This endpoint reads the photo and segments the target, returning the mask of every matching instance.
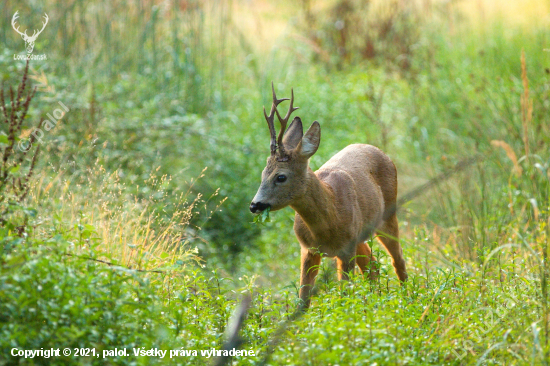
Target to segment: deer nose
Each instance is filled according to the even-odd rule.
[[[259,202],[252,202],[250,205],[250,211],[253,213],[255,213],[263,211],[269,207],[270,207],[270,205],[265,203]]]

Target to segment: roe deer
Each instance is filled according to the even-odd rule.
[[[363,144],[352,144],[340,151],[314,173],[309,167],[308,160],[318,149],[320,142],[320,124],[315,120],[304,136],[301,118],[295,117],[285,134],[288,118],[297,108],[293,108],[294,96],[292,89],[289,111],[282,119],[276,107],[287,98],[277,99],[272,82],[273,102],[269,117],[264,109],[271,137],[271,154],[263,171],[261,184],[250,206],[251,213],[257,213],[269,208],[273,211],[289,206],[296,211],[294,226],[295,233],[301,246],[301,273],[299,294],[305,308],[309,306],[311,292],[322,256],[337,257],[338,279],[346,279],[357,263],[363,274],[370,270],[372,257],[371,250],[365,241],[375,230],[381,242],[392,258],[392,263],[399,280],[403,281],[407,279],[406,265],[398,238],[398,225],[395,208],[397,192],[397,174],[395,166],[388,156],[374,146]],[[282,127],[279,134],[275,135],[274,120],[276,113]],[[371,278],[378,275],[373,267]]]

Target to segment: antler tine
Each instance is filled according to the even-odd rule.
[[[291,96],[289,109],[285,117],[283,118],[282,119],[277,109],[276,113],[281,124],[281,128],[277,139],[277,142],[281,152],[281,156],[285,154],[284,147],[282,141],[287,125],[288,120],[290,116],[295,110],[299,109],[299,107],[293,107],[294,98],[293,89],[291,89]]]
[[[49,18],[47,14],[45,12],[45,16],[42,17],[45,19],[45,22],[43,22],[43,26],[41,30],[37,33],[39,34],[43,31],[48,23]]]
[[[289,100],[289,98],[287,98],[277,99],[276,96],[274,88],[273,80],[272,82],[272,86],[273,102],[275,105],[275,107],[282,102],[286,100]]]
[[[45,22],[41,22],[43,23],[43,26],[41,30],[35,30],[33,31],[33,35],[30,37],[32,38],[36,36],[37,37],[45,28],[47,24],[49,19],[46,13],[44,14],[46,15],[42,17],[45,19]]]
[[[20,26],[17,26],[17,29],[16,26],[16,20],[19,18],[18,11],[16,11],[12,18],[12,22],[11,23],[14,30],[18,33],[23,36],[23,35],[27,36],[26,31],[24,32],[19,31]]]
[[[272,111],[269,117],[266,112],[265,107],[265,105],[263,109],[264,111],[264,115],[268,124],[268,127],[270,132],[271,140],[270,145],[271,155],[274,155],[276,151],[276,134],[274,129],[273,120],[274,115]],[[273,112],[273,107],[272,110]]]
[[[271,142],[270,147],[272,156],[276,153],[277,145],[277,141],[275,129],[274,124],[274,120],[275,112],[278,116],[277,106],[282,102],[289,99],[287,98],[278,99],[277,100],[273,82],[272,80],[272,87],[273,101],[269,117],[267,114],[264,105],[264,115],[268,124],[269,129],[271,138]]]

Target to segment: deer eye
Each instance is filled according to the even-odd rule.
[[[280,183],[285,182],[287,178],[286,176],[281,174],[282,175],[278,175],[276,179],[277,182]]]

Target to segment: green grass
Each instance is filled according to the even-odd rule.
[[[36,209],[25,236],[19,237],[8,224],[0,228],[0,364],[49,364],[51,359],[18,360],[9,355],[13,346],[22,349],[94,347],[99,351],[125,347],[131,356],[107,359],[113,364],[162,364],[205,365],[200,350],[220,349],[231,312],[246,294],[252,295],[252,306],[242,329],[243,349],[255,350],[257,357],[239,357],[233,364],[259,365],[267,354],[272,365],[547,365],[550,352],[548,264],[550,174],[549,79],[549,31],[535,24],[519,25],[509,21],[514,14],[489,15],[480,26],[459,8],[435,5],[418,13],[396,12],[389,34],[369,7],[348,11],[340,0],[296,11],[293,3],[272,4],[204,1],[153,3],[124,1],[19,3],[8,1],[1,18],[0,39],[5,46],[0,56],[0,76],[6,86],[18,83],[24,66],[12,54],[24,52],[23,42],[10,27],[11,16],[18,8],[21,24],[34,24],[47,11],[51,21],[36,43],[35,54],[47,53],[48,62],[31,62],[32,81],[39,87],[24,128],[28,129],[60,100],[71,109],[59,125],[47,133],[28,199],[21,209]],[[298,114],[307,126],[316,119],[321,123],[323,140],[310,165],[315,169],[349,143],[364,142],[382,147],[397,165],[401,196],[464,159],[480,154],[482,159],[405,205],[398,215],[401,238],[410,278],[400,287],[389,259],[376,241],[371,244],[381,262],[381,277],[375,284],[355,275],[348,283],[337,282],[331,259],[324,259],[310,310],[294,321],[289,321],[298,305],[299,245],[292,231],[293,213],[290,208],[271,214],[269,222],[257,226],[248,210],[269,151],[269,136],[261,108],[270,104],[271,79],[279,96],[287,96],[293,86]],[[197,350],[199,355],[171,360],[133,356],[134,347]],[[376,35],[374,57],[362,58],[363,37]],[[103,364],[104,359],[59,357],[54,363]],[[527,80],[533,111],[530,119],[521,103]],[[368,22],[356,27],[351,21],[363,13]],[[522,77],[521,51],[525,52],[526,79]],[[333,25],[339,18],[345,19],[343,33]]]

